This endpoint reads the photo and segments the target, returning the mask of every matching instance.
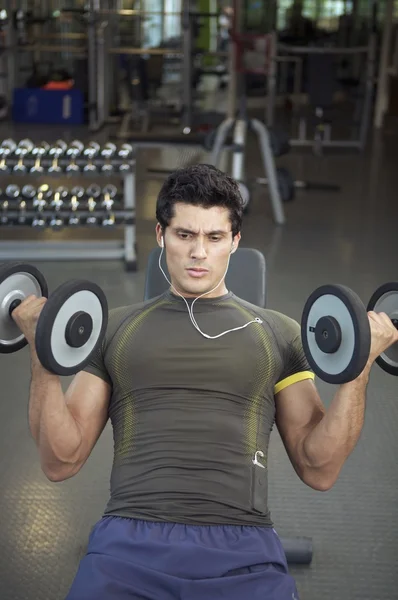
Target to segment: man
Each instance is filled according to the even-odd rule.
[[[267,455],[270,433],[275,421],[297,475],[315,490],[330,490],[358,439],[364,419],[365,393],[371,367],[376,357],[398,339],[398,333],[386,315],[369,313],[372,338],[370,358],[362,374],[353,382],[340,386],[327,412],[321,402],[302,348],[299,324],[277,312],[258,308],[238,298],[225,287],[225,276],[231,254],[239,247],[243,205],[236,182],[210,165],[197,165],[176,171],[165,182],[158,196],[156,238],[165,253],[171,280],[170,289],[158,298],[133,306],[111,310],[105,341],[90,365],[75,377],[65,396],[58,377],[46,372],[38,362],[33,343],[36,320],[45,301],[30,296],[12,314],[29,341],[32,355],[32,378],[29,411],[30,428],[37,444],[43,471],[51,481],[62,481],[75,475],[83,466],[110,417],[114,432],[114,461],[111,478],[111,496],[104,515],[91,531],[88,549],[69,592],[68,600],[168,599],[205,600],[291,600],[299,598],[294,581],[289,574],[282,547],[271,520],[267,500]]]

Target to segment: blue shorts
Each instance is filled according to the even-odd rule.
[[[299,600],[294,579],[289,575],[285,555],[279,538],[274,529],[249,526],[197,526],[169,523],[162,523],[115,517],[104,517],[94,527],[90,535],[87,553],[81,562],[75,579],[66,600],[289,600]]]

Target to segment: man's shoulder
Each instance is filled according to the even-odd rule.
[[[128,322],[142,314],[154,309],[162,304],[164,300],[164,293],[163,295],[133,304],[110,309],[108,316],[108,321],[107,334],[108,340],[114,336],[119,329],[124,327]]]

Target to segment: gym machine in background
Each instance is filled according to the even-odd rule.
[[[12,106],[14,89],[26,86],[20,74],[34,71],[37,82],[44,77],[35,72],[47,65],[65,62],[77,87],[85,90],[89,129],[93,132],[100,130],[104,125],[121,121],[119,138],[125,138],[132,119],[142,128],[143,124],[149,129],[151,117],[155,120],[159,117],[166,123],[188,131],[195,129],[195,123],[202,121],[201,110],[194,108],[195,102],[194,82],[205,69],[206,60],[226,60],[229,53],[196,46],[198,32],[208,19],[212,22],[211,30],[217,30],[218,12],[201,13],[192,9],[190,0],[181,0],[181,11],[171,11],[109,8],[109,3],[102,0],[90,0],[84,6],[75,8],[63,2],[57,10],[50,10],[47,3],[36,2],[32,10],[14,9],[11,0],[7,0],[1,25],[5,40],[3,55],[7,61],[7,68],[4,74],[7,100]],[[168,77],[170,69],[179,73],[179,88],[170,104],[162,105],[149,102],[150,91],[162,84],[164,76]],[[155,18],[164,24],[158,40],[145,39],[145,22]],[[171,28],[177,32],[163,39],[166,25],[170,19],[179,25]],[[212,121],[213,127],[223,120],[220,114]],[[119,92],[126,89],[125,97]],[[124,71],[124,79],[119,75]]]
[[[252,131],[256,134],[262,158],[263,165],[266,176],[254,178],[254,182],[269,186],[274,219],[277,224],[283,224],[285,220],[283,203],[292,201],[295,197],[296,189],[331,192],[340,191],[340,186],[328,183],[303,181],[295,181],[287,169],[282,167],[276,167],[274,158],[290,152],[291,143],[288,136],[274,130],[259,120],[250,118],[248,114],[246,85],[248,75],[260,75],[267,79],[269,88],[274,91],[277,73],[275,57],[277,52],[277,32],[266,34],[241,33],[241,14],[239,5],[236,1],[231,40],[231,55],[229,93],[229,112],[231,116],[220,125],[211,156],[211,164],[220,165],[221,155],[225,141],[232,131],[234,145],[232,159],[231,175],[239,182],[246,212],[248,210],[253,183],[245,177],[245,152],[248,131]],[[261,48],[261,58],[254,66],[247,57],[254,47]],[[272,120],[271,105],[269,101],[267,120]]]
[[[277,100],[284,94],[291,98],[298,113],[298,134],[295,127],[291,134],[293,146],[313,146],[318,153],[325,147],[364,148],[370,123],[376,71],[376,34],[369,32],[368,46],[338,47],[326,45],[301,47],[282,43],[282,36],[274,29],[265,34],[243,36],[237,20],[242,11],[239,2],[235,2],[232,40],[223,51],[197,47],[197,33],[203,23],[210,23],[209,29],[217,29],[219,13],[195,11],[191,0],[181,0],[181,11],[147,11],[140,9],[112,9],[102,0],[91,0],[82,8],[61,7],[52,12],[43,4],[35,3],[34,14],[21,10],[13,11],[11,0],[7,0],[1,26],[4,33],[3,61],[7,61],[7,100],[11,104],[13,90],[21,79],[20,73],[27,69],[27,56],[32,57],[34,67],[41,62],[60,59],[71,65],[80,65],[80,78],[87,87],[88,122],[90,131],[97,131],[107,124],[121,122],[117,137],[128,139],[131,121],[144,132],[159,118],[166,124],[188,133],[203,125],[218,126],[224,117],[217,105],[213,111],[201,110],[196,100],[195,82],[202,74],[217,74],[217,69],[211,66],[211,61],[218,60],[228,76],[228,118],[236,118],[236,76],[234,68],[239,61],[239,55],[244,56],[246,73],[263,77],[266,90],[264,121],[269,128],[274,125]],[[356,83],[352,79],[341,82],[348,96],[355,99],[353,117],[349,116],[349,126],[353,135],[345,139],[332,135],[331,126],[338,131],[343,112],[332,106],[334,93],[340,87],[330,69],[319,67],[319,62],[330,64],[332,59],[362,60]],[[179,74],[179,91],[170,103],[164,99],[151,103],[150,90],[158,89],[172,64]],[[171,19],[178,25],[174,39],[143,40],[144,22],[157,17],[164,25]],[[293,95],[281,89],[292,67],[294,72]],[[310,110],[298,106],[302,93],[306,93]],[[267,61],[267,72],[255,66],[259,58]],[[125,114],[111,116],[112,109],[117,106]],[[118,74],[122,65],[125,71],[125,86]],[[122,103],[119,90],[124,87],[128,91]],[[311,77],[312,65],[322,77]],[[126,22],[130,31],[126,35]]]
[[[110,52],[114,54],[125,52],[130,69],[129,78],[131,83],[129,100],[131,107],[126,109],[121,125],[116,135],[121,139],[129,139],[129,134],[134,135],[139,129],[141,133],[148,131],[154,123],[160,122],[164,125],[173,125],[176,131],[180,131],[186,134],[219,125],[223,118],[223,113],[216,110],[207,110],[199,105],[197,89],[202,75],[222,77],[225,73],[225,65],[209,66],[207,62],[228,60],[228,50],[220,50],[197,46],[197,37],[207,20],[210,24],[208,30],[217,30],[218,12],[200,12],[194,9],[192,0],[182,0],[180,13],[165,12],[159,13],[166,18],[175,17],[180,19],[181,31],[173,46],[144,48],[111,48]],[[150,100],[150,83],[151,75],[155,71],[156,85],[160,88],[164,82],[167,88],[168,71],[171,63],[174,63],[174,75],[178,74],[177,94],[167,103],[162,106]],[[136,125],[135,131],[130,131],[130,125],[134,121]],[[134,11],[145,17],[147,11]]]
[[[376,36],[370,33],[368,45],[349,48],[322,46],[291,46],[278,43],[278,54],[288,61],[290,57],[299,57],[306,61],[305,77],[308,105],[298,109],[298,135],[290,138],[291,146],[312,146],[315,154],[321,155],[323,148],[351,148],[361,150],[365,148],[371,121],[375,84]],[[338,78],[338,60],[356,57],[362,66],[357,79]],[[334,98],[339,91],[346,95],[353,106],[351,114],[340,109]],[[351,136],[346,138],[332,136],[332,128],[351,130]],[[273,111],[269,110],[269,123],[273,122]],[[313,133],[312,137],[308,137],[308,130],[311,126]]]
[[[133,147],[127,143],[118,147],[110,142],[102,146],[95,141],[85,145],[77,139],[68,144],[62,139],[51,145],[45,141],[36,146],[29,138],[16,143],[12,138],[0,142],[0,175],[9,180],[11,175],[16,177],[0,189],[0,228],[30,227],[36,230],[50,229],[57,232],[65,228],[91,228],[98,227],[105,230],[115,227],[124,227],[124,243],[115,240],[87,241],[43,241],[0,241],[0,259],[61,260],[104,260],[123,259],[127,270],[136,270],[135,199],[135,159]],[[77,177],[81,180],[79,184],[61,185],[56,180],[64,175],[67,180]],[[122,189],[105,179],[116,175],[123,183]],[[31,181],[34,177],[39,179],[37,185]]]
[[[240,72],[245,74],[247,95],[249,99],[253,88],[255,97],[261,95],[262,104],[257,101],[252,102],[253,107],[264,111],[260,118],[270,128],[279,123],[288,131],[291,145],[313,147],[315,154],[321,154],[323,148],[349,148],[361,150],[365,147],[371,123],[375,88],[377,81],[378,36],[374,25],[370,20],[365,39],[353,40],[351,45],[342,46],[338,35],[330,35],[320,29],[314,32],[310,39],[296,39],[277,29],[271,18],[268,19],[268,29],[257,29],[256,33],[241,27],[243,17],[240,2],[234,2],[235,16],[232,37],[230,64],[230,82],[228,104],[228,117],[235,117],[237,108],[236,100],[239,89]]]

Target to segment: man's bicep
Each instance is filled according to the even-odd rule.
[[[276,414],[275,421],[285,447],[291,461],[296,470],[300,470],[300,465],[303,459],[302,452],[302,445],[305,438],[308,434],[319,422],[325,413],[325,409],[319,395],[316,387],[312,379],[306,379],[285,387],[279,392],[275,394],[275,402]]]

